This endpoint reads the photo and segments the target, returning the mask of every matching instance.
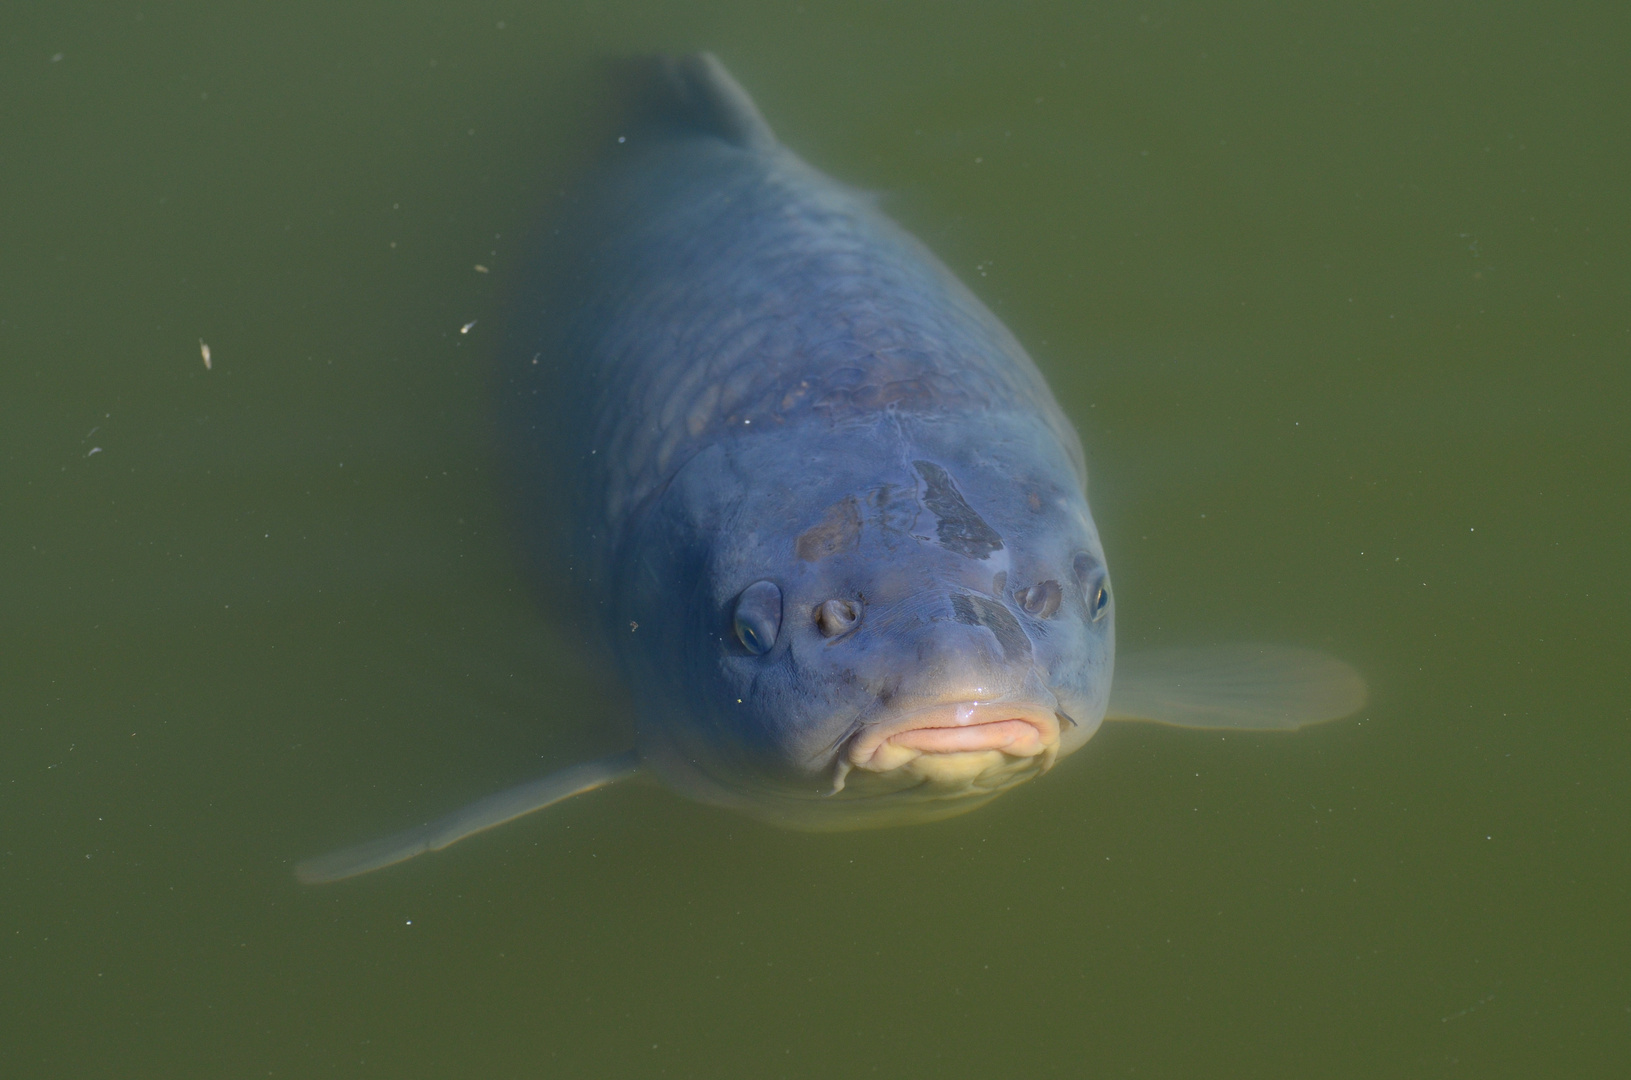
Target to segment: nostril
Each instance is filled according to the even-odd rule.
[[[1026,611],[1037,618],[1046,619],[1052,617],[1057,611],[1062,601],[1062,589],[1058,582],[1050,579],[1019,591],[1016,595],[1016,599]]]
[[[814,618],[821,633],[830,638],[843,634],[854,627],[858,621],[861,613],[859,605],[848,599],[832,599],[824,602],[815,609]]]

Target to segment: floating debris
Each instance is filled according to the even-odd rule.
[[[212,369],[212,356],[210,346],[201,339],[199,342],[202,359],[207,371]]]
[[[460,334],[468,334],[471,329],[476,325],[477,320],[472,320],[472,321],[463,325],[460,329]]]
[[[488,274],[490,271],[487,266],[481,264],[476,264],[474,268],[477,273]]]

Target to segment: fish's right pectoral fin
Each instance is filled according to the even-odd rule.
[[[1107,720],[1124,721],[1140,720],[1191,728],[1249,730],[1295,730],[1307,725],[1343,718],[1362,708],[1368,696],[1365,681],[1353,667],[1325,654],[1306,649],[1265,645],[1227,645],[1152,651],[1117,659]]]
[[[568,767],[538,779],[491,795],[441,818],[418,827],[304,861],[294,869],[298,880],[310,884],[342,880],[400,862],[428,851],[439,850],[469,836],[546,807],[570,797],[616,782],[638,772],[639,760],[634,751]]]

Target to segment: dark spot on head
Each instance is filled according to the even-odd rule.
[[[954,617],[964,624],[984,627],[991,631],[998,641],[1005,659],[1011,662],[1030,662],[1032,650],[1030,640],[1016,619],[1004,604],[975,594],[953,593],[951,599]]]
[[[1034,488],[1027,491],[1026,502],[1028,509],[1034,513],[1039,513],[1042,508],[1042,503],[1039,494]]]
[[[795,551],[800,560],[816,562],[851,548],[857,543],[861,527],[861,520],[857,501],[852,495],[827,509],[821,522],[802,533],[796,540]]]
[[[986,559],[992,552],[1003,548],[1002,539],[969,505],[958,491],[947,471],[935,463],[914,460],[913,465],[923,479],[926,489],[922,499],[923,505],[937,517],[937,537],[941,546],[972,559]]]
[[[883,484],[869,492],[865,498],[868,506],[867,521],[878,530],[885,545],[893,549],[898,542],[911,535],[915,523],[923,512],[917,498],[917,486]]]

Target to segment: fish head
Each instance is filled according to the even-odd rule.
[[[692,793],[801,828],[846,828],[926,820],[964,812],[1043,772],[1094,734],[1106,710],[1114,647],[1114,615],[1101,545],[1078,478],[1064,453],[1047,454],[1047,439],[1025,438],[976,450],[919,432],[901,452],[899,433],[889,439],[824,446],[819,464],[776,486],[733,484],[729,504],[709,519],[706,543],[694,540],[694,622],[671,639],[665,656],[647,668],[668,683],[654,723],[658,772],[687,774]],[[732,472],[756,471],[739,447]]]

